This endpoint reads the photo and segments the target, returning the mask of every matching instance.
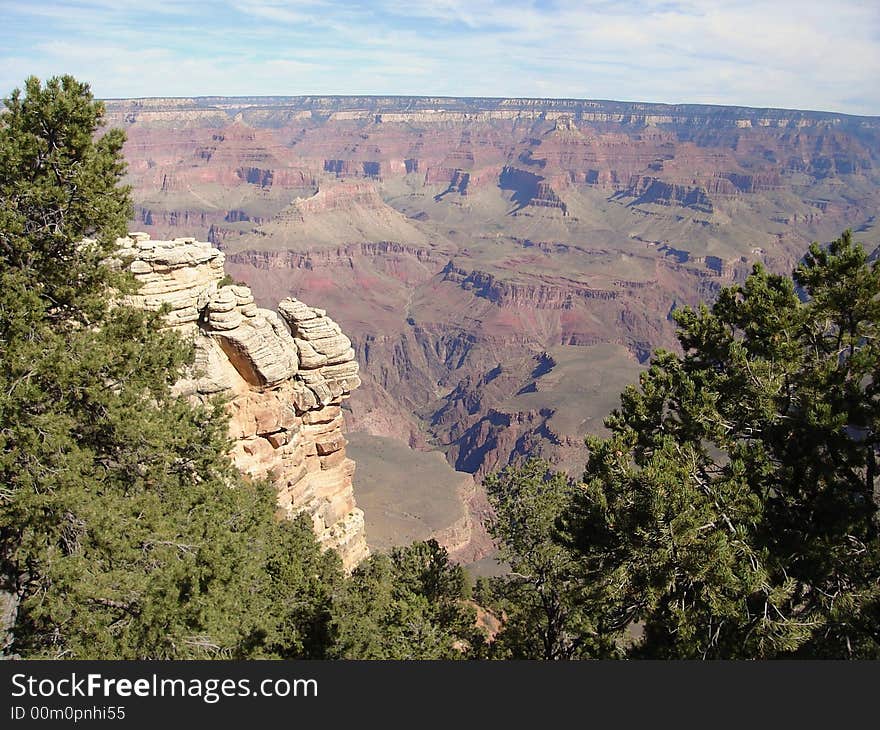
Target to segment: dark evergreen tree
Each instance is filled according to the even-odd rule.
[[[675,314],[684,356],[658,351],[639,385],[623,393],[621,406],[607,421],[612,437],[588,439],[591,454],[585,476],[585,489],[569,519],[569,530],[587,568],[603,572],[613,588],[609,604],[620,626],[638,621],[644,624],[644,640],[631,652],[636,656],[684,658],[880,657],[880,543],[878,539],[877,466],[880,357],[880,272],[847,232],[826,249],[814,244],[793,279],[770,274],[758,264],[744,284],[723,290],[712,308],[682,309]]]
[[[40,299],[43,317],[51,317],[60,325],[88,324],[91,318],[101,315],[106,307],[106,285],[122,281],[99,262],[112,250],[116,237],[124,235],[132,211],[129,188],[119,185],[126,166],[121,154],[124,138],[123,130],[113,129],[95,137],[103,122],[104,106],[94,100],[87,85],[66,76],[51,79],[43,86],[34,76],[26,80],[24,95],[17,88],[4,102],[6,110],[0,119],[0,268],[6,286],[26,288]],[[94,239],[93,244],[83,244],[85,239]]]
[[[601,573],[587,574],[579,555],[558,539],[557,524],[576,496],[579,488],[565,475],[553,471],[548,463],[538,459],[531,459],[518,466],[511,466],[486,478],[484,485],[496,515],[488,528],[499,547],[498,559],[509,567],[509,573],[485,582],[480,598],[496,615],[504,617],[501,630],[490,646],[493,658],[564,659],[612,657],[616,655],[615,633],[607,623],[604,595],[607,589]]]
[[[449,562],[447,551],[434,540],[414,543],[406,548],[394,548],[389,555],[377,554],[357,568],[340,591],[334,604],[334,657],[354,659],[461,659],[481,652],[483,636],[477,628],[475,608],[467,601],[468,587],[464,569]]]

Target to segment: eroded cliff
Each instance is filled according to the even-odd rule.
[[[360,383],[358,365],[349,339],[325,312],[288,297],[277,304],[278,313],[257,306],[248,286],[219,285],[224,276],[224,254],[212,246],[189,237],[165,241],[151,240],[147,234],[133,233],[119,241],[119,257],[142,285],[136,294],[127,297],[128,303],[155,311],[168,305],[167,322],[195,342],[195,362],[190,375],[175,386],[180,396],[203,400],[222,393],[228,400],[233,463],[243,472],[257,478],[269,478],[277,489],[279,509],[288,517],[304,512],[311,517],[320,545],[338,550],[346,570],[350,570],[368,555],[362,511],[356,506],[352,486],[355,463],[346,456],[341,404]]]

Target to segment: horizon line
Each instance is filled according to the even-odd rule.
[[[773,112],[790,112],[874,120],[880,121],[880,114],[855,114],[824,109],[811,109],[788,107],[768,107],[737,104],[722,104],[679,102],[666,102],[602,99],[582,97],[481,96],[429,94],[348,94],[326,93],[307,93],[303,94],[265,94],[243,95],[204,94],[194,95],[157,95],[122,97],[94,97],[103,102],[143,101],[150,100],[210,100],[214,99],[243,100],[275,100],[320,98],[339,99],[435,99],[459,101],[475,101],[480,100],[501,102],[505,101],[556,102],[571,102],[636,106],[680,108],[684,107]]]

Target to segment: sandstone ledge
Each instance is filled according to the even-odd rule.
[[[269,477],[278,490],[278,504],[284,515],[309,514],[321,546],[338,550],[347,572],[368,556],[363,513],[356,505],[351,483],[355,465],[346,455],[341,404],[361,382],[351,342],[326,312],[290,298],[278,303],[278,313],[257,307],[248,287],[236,285],[218,286],[224,275],[224,254],[209,244],[188,237],[156,242],[142,232],[118,240],[118,258],[142,285],[136,294],[126,297],[127,303],[154,311],[167,307],[166,322],[195,340],[195,363],[189,375],[174,386],[180,396],[203,400],[220,393],[228,399],[233,462],[243,472],[257,478]]]

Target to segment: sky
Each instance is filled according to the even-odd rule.
[[[89,83],[97,97],[237,95],[405,95],[558,97],[673,103],[700,103],[821,110],[880,116],[880,0],[470,0],[378,0],[369,3],[338,0],[232,0],[212,2],[185,0],[74,0],[68,1],[0,0],[0,94],[5,95],[32,74],[43,79],[68,72]]]

